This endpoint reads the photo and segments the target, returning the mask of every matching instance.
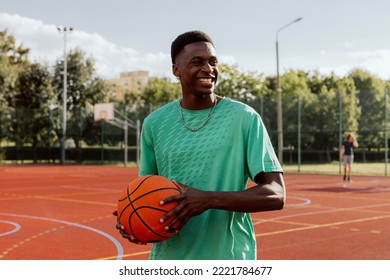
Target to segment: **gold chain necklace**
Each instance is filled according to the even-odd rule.
[[[217,98],[215,95],[215,100],[213,106],[210,111],[207,118],[206,119],[200,126],[196,128],[192,128],[188,126],[188,125],[184,119],[183,113],[182,110],[182,98],[179,102],[180,112],[180,116],[183,124],[186,128],[192,132],[194,132],[198,131],[204,127],[207,123],[211,117],[211,116],[213,113],[217,103]]]

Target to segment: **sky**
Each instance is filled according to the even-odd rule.
[[[356,67],[366,70],[384,80],[390,80],[390,37],[387,32],[390,25],[390,0],[248,0],[199,0],[195,1],[177,0],[69,0],[65,1],[51,0],[0,0],[0,30],[5,29],[20,43],[31,50],[30,59],[53,67],[57,59],[63,57],[64,49],[64,34],[59,32],[56,27],[63,26],[73,27],[74,31],[66,35],[66,51],[79,48],[95,60],[96,74],[105,79],[118,78],[120,72],[143,70],[149,71],[152,76],[171,77],[170,44],[179,34],[191,30],[202,30],[212,37],[221,62],[238,66],[241,70],[255,72],[266,75],[276,75],[276,37],[279,45],[279,66],[281,74],[289,70],[321,71],[325,76],[333,72],[340,77],[346,75]],[[280,28],[300,17],[304,19],[286,27],[276,34]]]

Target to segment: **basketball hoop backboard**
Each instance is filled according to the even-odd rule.
[[[94,119],[95,121],[106,120],[114,120],[114,104],[112,103],[100,103],[94,105]]]

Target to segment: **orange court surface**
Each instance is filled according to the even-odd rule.
[[[20,165],[15,166],[3,165],[0,169],[0,260],[78,260],[147,259],[151,245],[135,245],[122,238],[115,228],[116,218],[111,214],[116,208],[118,196],[129,182],[137,176],[137,169],[133,167],[57,165]],[[285,174],[285,180],[287,188],[287,201],[284,210],[252,214],[258,245],[258,258],[268,260],[390,260],[390,179],[386,177],[354,176],[351,183],[344,183],[341,176],[329,175]]]

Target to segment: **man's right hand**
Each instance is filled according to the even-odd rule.
[[[127,234],[127,233],[124,226],[120,224],[119,219],[117,218],[116,229],[118,229],[120,234],[122,235],[122,237],[128,240],[133,243],[140,245],[145,245],[148,244],[137,240],[136,239],[134,236]],[[118,213],[116,209],[113,213],[114,216],[118,217]]]

